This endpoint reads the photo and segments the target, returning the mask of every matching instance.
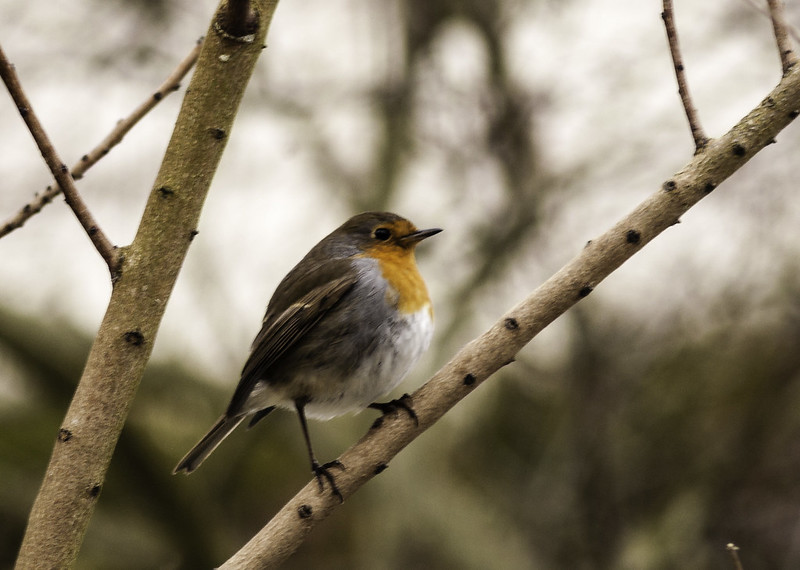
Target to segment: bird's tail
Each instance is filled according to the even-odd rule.
[[[195,470],[238,425],[239,425],[246,415],[232,416],[222,415],[203,438],[182,458],[173,471],[173,475],[182,471],[188,474]]]

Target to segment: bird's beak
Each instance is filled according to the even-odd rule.
[[[427,238],[439,233],[443,230],[439,228],[432,228],[430,229],[418,230],[409,234],[404,236],[399,240],[402,244],[407,246],[414,245]]]

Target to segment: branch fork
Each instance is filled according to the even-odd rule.
[[[35,113],[20,83],[14,67],[8,60],[4,52],[0,46],[0,75],[35,141],[46,163],[57,183],[64,192],[65,199],[97,250],[105,261],[113,279],[119,271],[120,257],[116,248],[101,229],[78,192],[68,167],[60,158]]]

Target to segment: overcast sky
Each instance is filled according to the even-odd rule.
[[[239,369],[275,284],[314,243],[354,212],[332,193],[298,130],[298,119],[263,100],[278,95],[314,108],[316,128],[336,144],[341,161],[356,168],[369,159],[374,126],[369,110],[354,95],[394,73],[397,36],[391,21],[402,5],[388,2],[378,8],[369,0],[308,0],[280,3],[263,54],[208,199],[199,230],[162,325],[155,355],[182,359],[221,377]],[[470,324],[469,338],[570,259],[584,244],[635,207],[692,157],[691,138],[679,100],[660,16],[661,2],[591,0],[582,2],[509,2],[507,65],[515,83],[534,93],[545,110],[537,115],[541,149],[553,172],[581,172],[549,208],[548,239],[523,255],[505,287]],[[145,16],[137,6],[114,2],[50,3],[1,1],[0,43],[16,68],[35,108],[65,162],[72,165],[160,83],[204,32],[215,2],[170,2],[169,17]],[[624,311],[703,315],[704,302],[733,286],[759,285],[763,297],[797,247],[798,200],[789,200],[795,184],[799,132],[793,124],[763,153],[609,279],[599,292],[603,301]],[[722,134],[761,100],[780,78],[769,22],[746,2],[676,2],[676,9],[689,79],[703,123],[711,136]],[[65,204],[59,199],[20,230],[0,240],[0,303],[39,318],[65,318],[92,334],[100,322],[110,293],[107,271]],[[491,209],[499,177],[489,164],[477,164],[456,178],[435,146],[423,144],[406,168],[392,208],[422,226],[441,226],[447,231],[429,243],[421,264],[436,301],[457,279],[464,234]],[[126,245],[132,239],[184,90],[169,97],[77,185],[113,242]],[[470,25],[454,23],[438,39],[428,61],[431,85],[420,117],[438,137],[466,140],[481,128],[480,115],[469,113],[469,94],[484,80],[486,50]],[[48,173],[10,99],[0,97],[2,131],[0,220],[6,219],[49,183]]]

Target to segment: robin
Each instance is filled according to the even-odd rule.
[[[440,229],[419,230],[408,220],[389,212],[367,212],[354,216],[315,245],[279,284],[268,305],[261,329],[254,341],[237,387],[225,412],[205,435],[176,466],[173,473],[194,471],[234,428],[250,415],[249,428],[277,408],[295,409],[299,417],[313,472],[322,490],[326,479],[334,495],[341,497],[330,469],[342,466],[336,461],[320,465],[314,454],[305,418],[326,419],[370,407],[386,413],[403,407],[415,421],[416,416],[408,404],[408,396],[386,403],[374,402],[396,387],[429,345],[433,330],[433,311],[427,289],[415,262],[415,248],[423,240],[438,233]]]

